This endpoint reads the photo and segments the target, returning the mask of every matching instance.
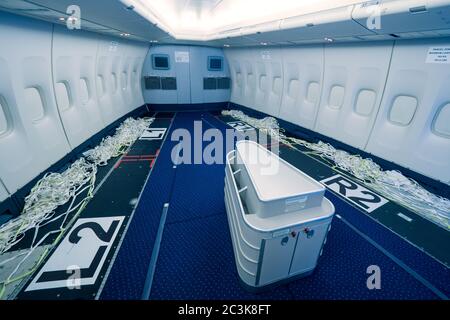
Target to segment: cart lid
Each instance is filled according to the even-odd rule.
[[[252,141],[244,140],[246,141],[239,141],[236,146],[236,150],[245,167],[258,196],[261,201],[269,201],[303,195],[318,192],[324,192],[324,186],[304,173],[262,146]]]

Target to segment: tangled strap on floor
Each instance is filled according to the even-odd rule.
[[[311,150],[312,153],[322,157],[333,161],[336,167],[350,173],[355,177],[363,184],[389,199],[403,206],[446,229],[450,231],[450,200],[432,193],[423,188],[419,183],[412,179],[404,176],[401,172],[393,170],[384,170],[376,163],[372,159],[350,154],[348,152],[336,149],[332,145],[323,142],[313,143],[300,139],[286,136],[275,118],[269,117],[258,119],[251,117],[238,110],[226,110],[221,113],[227,115],[244,122],[262,131],[283,143],[295,148],[295,144],[301,145]]]
[[[126,149],[130,146],[139,138],[142,133],[154,120],[154,118],[140,118],[138,119],[128,118],[117,128],[114,136],[109,136],[103,139],[100,145],[84,153],[89,160],[100,166],[106,165],[109,159],[116,157],[124,153]]]
[[[21,241],[27,232],[32,231],[33,237],[31,246],[21,253],[1,262],[0,267],[23,256],[12,272],[7,278],[2,280],[0,290],[0,300],[3,296],[7,285],[22,279],[31,274],[43,259],[49,250],[45,251],[40,260],[31,270],[23,274],[15,276],[19,271],[21,266],[38,246],[39,246],[51,235],[59,234],[53,244],[57,243],[67,227],[72,224],[66,220],[71,216],[71,221],[75,220],[93,196],[97,166],[106,165],[111,158],[116,157],[126,152],[127,148],[133,144],[141,135],[144,130],[153,122],[155,118],[148,118],[138,119],[128,118],[117,128],[114,136],[109,136],[103,139],[99,146],[86,152],[87,159],[82,157],[76,161],[62,173],[49,173],[39,180],[25,199],[24,209],[20,215],[0,227],[0,255],[6,252]],[[60,227],[48,233],[37,241],[39,229],[47,224],[58,221]],[[69,203],[67,210],[60,213],[55,212],[57,208]],[[80,195],[84,195],[83,200],[77,201]]]
[[[0,228],[0,254],[5,252],[20,241],[26,231],[36,227],[53,216],[53,214],[56,208],[67,203],[72,198],[79,193],[80,189],[90,181],[96,172],[96,166],[88,162],[83,158],[81,158],[75,162],[65,171],[61,173],[50,173],[44,176],[32,189],[30,193],[25,199],[25,205],[21,215],[16,218],[11,220]]]

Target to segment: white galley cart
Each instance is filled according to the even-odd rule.
[[[324,196],[325,190],[323,185],[305,174],[262,146],[252,141],[245,140],[237,143],[235,150],[227,154],[225,185],[225,201],[237,268],[240,278],[247,289],[254,291],[260,291],[284,282],[311,274],[315,268],[327,236],[334,213],[334,205]]]

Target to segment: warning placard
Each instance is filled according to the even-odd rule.
[[[185,51],[176,51],[175,54],[175,62],[178,63],[189,63],[189,52]]]
[[[449,64],[450,62],[450,46],[442,46],[438,47],[430,47],[427,54],[426,63],[440,63]]]

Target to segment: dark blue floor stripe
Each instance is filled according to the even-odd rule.
[[[406,265],[447,295],[450,296],[450,269],[440,263],[431,257],[388,229],[384,226],[359,211],[339,198],[331,192],[327,191],[326,195],[334,204],[337,212],[340,212],[341,216],[351,223],[357,229],[366,235],[391,254],[399,259]]]
[[[103,300],[132,300],[141,299],[150,261],[160,221],[164,203],[168,202],[170,197],[170,193],[175,175],[171,159],[171,151],[175,143],[170,140],[170,135],[176,128],[184,126],[185,119],[176,115],[166,139],[161,149],[138,205],[123,242],[100,297]]]
[[[142,296],[142,300],[148,300],[150,295],[155,270],[158,257],[164,229],[169,205],[167,202],[163,207],[163,211],[158,231],[157,236],[152,254],[150,263],[146,279]]]
[[[388,257],[399,266],[402,268],[417,280],[429,289],[434,293],[440,298],[444,300],[448,300],[448,297],[433,285],[421,276],[416,272],[403,263],[403,262],[380,246],[374,241],[364,234],[358,230],[352,225],[338,214],[337,218],[338,218],[354,231]]]

